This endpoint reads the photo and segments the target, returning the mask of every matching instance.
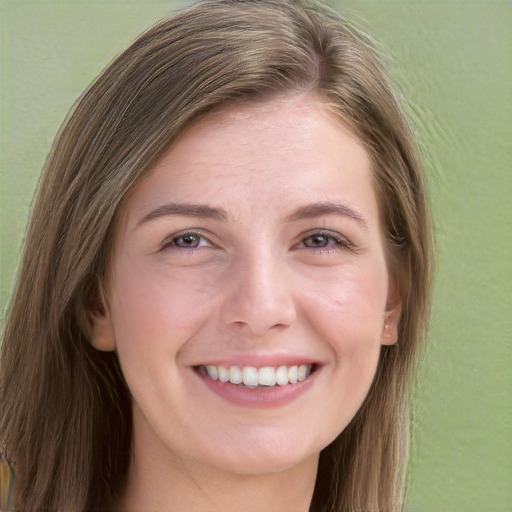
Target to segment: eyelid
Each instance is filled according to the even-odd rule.
[[[208,246],[215,247],[215,244],[211,241],[210,237],[205,234],[204,230],[200,229],[193,229],[185,229],[172,234],[168,236],[162,241],[160,245],[162,249],[173,247],[172,242],[177,239],[188,235],[192,235],[200,237],[208,242]],[[197,250],[200,248],[192,248],[178,247],[178,249],[185,250]]]
[[[342,247],[351,249],[355,249],[355,245],[345,236],[336,231],[331,230],[323,228],[319,228],[310,230],[300,235],[300,239],[299,244],[303,242],[306,239],[318,235],[325,236],[333,239],[336,241],[336,245]],[[316,248],[306,248],[312,250],[325,251],[328,247],[320,247]]]

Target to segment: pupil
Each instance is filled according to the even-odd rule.
[[[327,243],[327,237],[324,235],[314,235],[316,236],[312,236],[311,239],[312,245],[317,246],[325,246]]]
[[[197,237],[194,235],[186,235],[179,238],[180,245],[189,247],[198,245],[197,244]]]

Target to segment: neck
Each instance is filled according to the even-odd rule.
[[[242,510],[246,512],[260,511],[273,512],[308,512],[313,494],[318,464],[318,455],[313,456],[299,465],[287,470],[270,474],[248,475],[235,474],[190,461],[166,458],[165,464],[160,460],[151,457],[138,457],[135,452],[126,489],[124,495],[114,510],[126,512],[156,511],[163,512],[235,512]]]

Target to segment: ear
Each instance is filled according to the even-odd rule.
[[[398,330],[402,307],[402,303],[398,285],[395,279],[391,277],[389,284],[388,294],[381,337],[381,345],[394,345],[398,340]]]
[[[114,351],[116,347],[114,330],[110,311],[102,293],[101,294],[101,301],[95,305],[89,314],[90,318],[91,328],[90,340],[92,345],[97,349],[101,351]]]

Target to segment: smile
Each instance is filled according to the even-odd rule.
[[[261,367],[245,366],[241,367],[236,365],[227,367],[220,365],[203,365],[199,366],[198,370],[210,379],[224,383],[229,383],[243,387],[257,389],[262,389],[274,387],[292,385],[305,380],[311,374],[312,368],[312,364],[301,364],[303,365],[281,366],[275,367],[269,366]]]

